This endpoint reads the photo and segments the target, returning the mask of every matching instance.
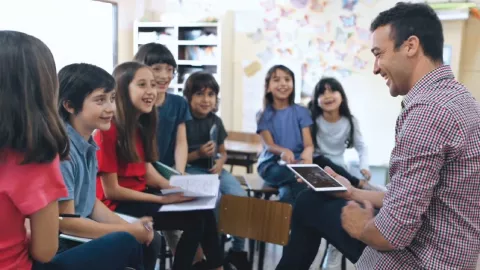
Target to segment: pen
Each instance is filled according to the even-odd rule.
[[[63,218],[79,218],[82,216],[75,214],[60,214],[59,217],[60,220],[63,220]]]

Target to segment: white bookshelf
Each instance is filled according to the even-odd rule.
[[[140,46],[152,42],[159,43],[165,45],[172,53],[177,63],[177,70],[175,78],[172,81],[169,91],[182,96],[184,82],[188,75],[196,71],[202,70],[212,73],[215,77],[218,83],[221,84],[221,32],[219,23],[195,22],[177,23],[151,22],[137,22],[134,23],[134,49],[133,53],[135,54]]]

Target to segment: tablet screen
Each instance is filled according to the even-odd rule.
[[[337,188],[344,187],[329,175],[319,167],[315,166],[310,167],[300,166],[302,167],[291,166],[290,168],[292,169],[300,175],[312,185],[316,188]]]

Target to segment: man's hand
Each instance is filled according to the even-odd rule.
[[[357,203],[351,200],[342,210],[341,218],[342,226],[347,233],[352,237],[356,239],[361,240],[362,234],[365,228],[368,223],[374,216],[374,212],[372,204],[368,201],[364,201],[364,209]]]
[[[332,194],[333,196],[347,200],[351,200],[352,194],[354,188],[348,180],[342,176],[341,176],[335,172],[329,167],[328,166],[324,169],[327,174],[328,174],[334,178],[344,186],[345,186],[347,190],[346,191],[334,192]]]
[[[360,171],[363,176],[364,176],[365,180],[369,181],[371,179],[371,175],[370,171],[366,169],[363,169]]]
[[[210,169],[209,170],[210,173],[215,174],[220,174],[223,168],[224,164],[224,160],[220,158],[215,161],[215,165]]]
[[[215,152],[215,143],[212,141],[210,141],[203,145],[197,150],[200,157],[213,157]]]

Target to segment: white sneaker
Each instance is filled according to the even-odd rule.
[[[333,245],[329,245],[327,249],[327,253],[326,258],[322,266],[322,270],[339,270],[341,269],[342,257],[342,253],[339,252]]]

